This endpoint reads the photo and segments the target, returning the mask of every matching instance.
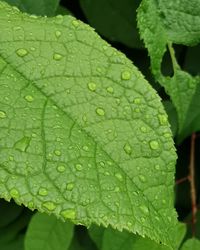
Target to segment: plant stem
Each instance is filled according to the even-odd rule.
[[[188,180],[189,180],[189,176],[185,176],[187,177],[184,177],[180,179],[179,178],[176,182],[176,185],[180,184]]]
[[[191,197],[192,215],[192,232],[193,236],[195,236],[195,232],[196,216],[197,210],[196,197],[195,180],[195,143],[196,135],[194,132],[191,137],[191,149],[190,156],[189,173],[189,177],[190,189]]]
[[[180,67],[176,59],[174,48],[172,47],[172,43],[168,43],[168,47],[170,55],[172,62],[173,69],[174,73],[177,69],[180,69]]]

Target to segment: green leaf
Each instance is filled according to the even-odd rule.
[[[18,7],[22,12],[26,12],[32,14],[44,16],[46,15],[49,16],[54,16],[59,3],[59,0],[3,0],[6,2],[10,4]]]
[[[200,241],[194,238],[187,240],[183,245],[181,249],[182,250],[192,250],[190,249],[195,250],[199,250],[200,248]]]
[[[80,0],[81,6],[89,22],[98,32],[112,41],[120,42],[130,47],[141,47],[142,45],[138,33],[136,26],[136,10],[141,0],[136,0],[132,1],[128,0],[121,1],[111,0],[98,0],[94,1],[88,0]]]
[[[32,218],[27,231],[25,239],[25,250],[55,250],[59,249],[60,250],[67,250],[71,242],[73,235],[73,224],[72,224],[68,222],[63,222],[59,220],[54,216],[49,216],[45,214],[37,213],[32,217]]]
[[[137,249],[142,250],[147,250],[151,249],[156,250],[166,250],[170,249],[169,247],[159,244],[158,244],[151,240],[147,238],[143,238],[137,235],[132,234],[125,231],[121,232],[119,232],[110,228],[106,229],[95,227],[93,226],[90,230],[90,234],[92,238],[98,247],[99,249],[104,250],[122,250],[120,249],[127,250],[133,250]],[[186,226],[183,224],[179,223],[178,226],[177,231],[175,236],[174,234],[176,245],[175,249],[177,249],[181,242],[185,234],[186,230]]]
[[[167,244],[172,245],[172,238],[177,220],[173,204],[174,169],[176,157],[173,141],[166,114],[158,96],[134,65],[121,53],[111,47],[104,41],[88,26],[70,16],[50,18],[34,17],[23,14],[5,4],[0,2],[0,28],[1,32],[0,41],[0,91],[1,95],[0,110],[0,195],[8,201],[12,196],[18,204],[22,203],[32,209],[36,208],[41,212],[52,213],[64,220],[69,219],[78,224],[89,225],[93,223],[106,226],[110,225],[119,230],[125,229]]]
[[[200,129],[200,119],[199,108],[194,108],[193,102],[197,102],[200,96],[196,97],[200,83],[199,77],[193,77],[185,71],[181,70],[176,60],[174,51],[171,43],[189,45],[194,45],[200,42],[200,31],[199,27],[200,21],[200,6],[198,0],[193,0],[189,5],[187,0],[181,3],[177,0],[173,1],[161,0],[156,1],[150,0],[143,0],[138,11],[138,24],[141,35],[149,52],[151,59],[151,63],[152,71],[156,78],[170,96],[177,110],[179,123],[179,139],[182,139],[192,132]],[[174,73],[172,77],[164,77],[161,72],[161,63],[167,47],[168,46],[172,61]],[[191,112],[193,113],[191,117]]]

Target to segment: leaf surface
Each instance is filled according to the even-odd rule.
[[[22,203],[31,209],[35,208],[42,212],[51,213],[64,220],[70,219],[75,223],[87,225],[94,223],[106,226],[110,225],[119,230],[126,229],[132,232],[144,235],[167,244],[173,244],[171,237],[176,223],[176,214],[173,207],[173,197],[174,169],[176,156],[171,133],[166,114],[158,96],[134,65],[121,53],[111,47],[104,41],[88,26],[70,16],[49,18],[34,17],[23,14],[5,4],[0,2],[0,28],[1,32],[0,41],[0,121],[0,193],[2,197],[8,200],[13,197],[17,203]]]
[[[195,250],[199,250],[200,248],[200,241],[194,238],[187,240],[183,245],[181,249],[182,250],[192,250],[190,249]]]
[[[68,222],[63,222],[59,220],[54,216],[49,216],[45,214],[37,213],[32,217],[32,219],[28,227],[28,228],[25,239],[25,250],[55,250],[59,249],[60,250],[67,250],[71,242],[73,235],[73,224],[72,224]]]
[[[151,57],[151,63],[152,71],[156,78],[170,96],[177,110],[179,123],[179,139],[182,139],[192,132],[200,129],[200,118],[199,107],[197,107],[192,103],[197,103],[199,99],[199,90],[200,83],[199,76],[193,77],[189,74],[181,69],[176,60],[175,53],[172,46],[173,43],[191,46],[199,43],[200,39],[200,31],[199,27],[200,21],[200,6],[198,0],[192,0],[189,5],[187,1],[183,1],[181,4],[178,0],[173,1],[161,0],[156,1],[152,0],[143,0],[138,11],[138,24],[141,36],[142,37]],[[167,49],[167,45],[170,53],[174,72],[172,77],[164,77],[161,71],[161,65],[163,57]]]

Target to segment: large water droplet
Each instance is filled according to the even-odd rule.
[[[81,171],[83,168],[84,167],[80,164],[76,164],[75,166],[78,171]]]
[[[19,192],[16,188],[12,188],[9,193],[10,193],[10,195],[14,198],[19,198]]]
[[[40,188],[38,192],[38,194],[42,196],[46,196],[48,193],[47,189],[43,188]]]
[[[21,48],[16,51],[16,52],[18,56],[23,57],[27,55],[28,53],[29,52],[25,49],[23,48]]]
[[[130,144],[128,143],[126,143],[123,148],[127,155],[128,153],[130,155],[132,152],[132,148]]]
[[[4,111],[0,111],[0,119],[2,119],[6,118],[6,113]]]
[[[121,75],[121,78],[124,80],[129,80],[131,77],[131,73],[128,71],[123,71]]]
[[[105,114],[105,112],[103,108],[98,108],[97,107],[96,112],[99,116],[104,116]]]
[[[28,95],[24,97],[26,101],[31,102],[35,99],[32,97],[34,96]]]
[[[62,59],[62,55],[57,53],[56,52],[53,56],[53,59],[58,61]]]
[[[44,202],[43,205],[43,207],[49,210],[50,211],[56,210],[55,209],[56,207],[55,203],[51,202]]]
[[[76,217],[76,212],[72,209],[67,209],[62,211],[61,211],[60,215],[65,219],[70,219],[74,220]]]
[[[154,150],[155,150],[159,149],[159,145],[158,141],[153,140],[151,141],[150,142],[150,148]]]
[[[28,149],[31,139],[31,138],[26,136],[24,137],[18,141],[14,144],[14,148],[20,151],[25,152],[26,152],[27,148]]]
[[[72,191],[74,187],[74,183],[68,183],[66,187],[68,191]]]
[[[93,92],[96,90],[96,84],[93,82],[89,82],[88,85],[88,89]]]

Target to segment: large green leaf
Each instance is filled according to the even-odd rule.
[[[152,71],[156,78],[165,89],[170,96],[177,110],[179,122],[179,132],[181,140],[192,132],[200,129],[200,118],[199,107],[197,107],[192,103],[197,103],[199,99],[199,90],[200,81],[199,77],[193,77],[189,74],[181,69],[177,63],[172,45],[172,43],[188,45],[189,46],[199,43],[200,39],[200,31],[199,27],[200,21],[200,9],[199,0],[191,0],[189,5],[187,0],[181,2],[177,0],[160,0],[156,1],[152,0],[143,0],[138,11],[138,25],[140,30],[141,36],[144,40],[145,44],[148,49],[151,60]],[[164,53],[166,52],[166,46],[168,46],[172,61],[174,72],[173,77],[164,77],[161,72],[161,65]]]
[[[25,239],[25,250],[64,250],[68,249],[69,246],[71,242],[73,235],[73,224],[72,224],[68,222],[63,222],[59,220],[54,216],[49,216],[45,214],[38,213],[33,216],[28,228]]]
[[[199,250],[200,248],[200,241],[194,238],[187,240],[183,245],[181,249],[182,250]]]
[[[98,247],[98,249],[105,250],[122,250],[120,249],[127,250],[150,250],[148,249],[157,250],[167,250],[170,248],[169,247],[159,244],[158,244],[151,240],[146,238],[143,238],[137,235],[134,235],[130,233],[123,231],[124,232],[119,232],[110,228],[106,229],[93,226],[90,230],[90,234],[92,238]],[[179,223],[177,228],[176,235],[174,235],[174,237],[176,244],[175,249],[179,249],[178,248],[181,242],[182,241],[186,231],[186,226],[183,224]]]
[[[172,236],[176,222],[176,214],[173,207],[173,197],[174,169],[176,157],[171,133],[164,109],[157,94],[145,80],[141,74],[123,54],[112,48],[104,41],[88,26],[70,16],[50,18],[35,17],[23,14],[5,4],[0,2],[0,28],[1,32],[0,41],[0,94],[0,195],[8,200],[12,197],[18,203],[22,203],[31,209],[35,208],[42,212],[53,213],[64,220],[70,219],[77,223],[88,225],[92,223],[110,225],[119,230],[126,229],[132,232],[172,245]]]
[[[99,33],[108,38],[112,41],[115,41],[123,43],[128,46],[133,47],[141,47],[142,44],[139,38],[138,31],[136,27],[136,10],[142,0],[117,0],[119,1],[113,0],[80,0],[81,6],[89,22]]]
[[[21,11],[26,12],[32,14],[45,16],[43,15],[52,16],[55,14],[59,3],[59,0],[3,0],[6,2],[10,4],[18,7]]]

